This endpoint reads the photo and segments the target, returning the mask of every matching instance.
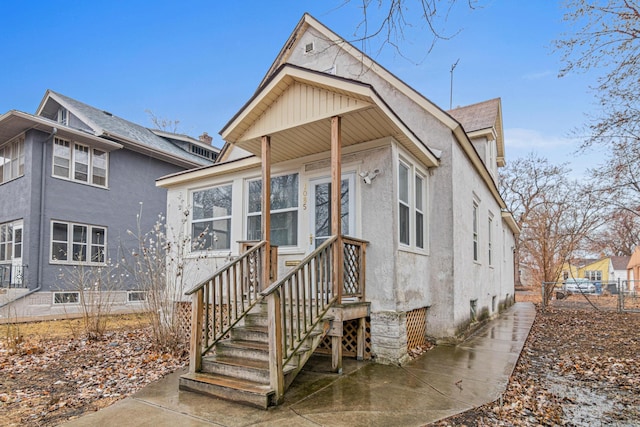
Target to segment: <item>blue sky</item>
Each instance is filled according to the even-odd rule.
[[[12,109],[34,113],[48,88],[151,128],[150,109],[156,117],[179,121],[179,132],[196,136],[205,131],[214,136],[214,145],[221,146],[222,142],[218,132],[249,98],[304,12],[308,12],[344,38],[352,41],[362,18],[358,0],[341,7],[343,0],[233,1],[80,1],[70,0],[63,3],[44,1],[14,1],[4,5],[0,20],[0,37],[3,42],[0,87],[0,114]],[[479,0],[480,7],[470,11],[465,0],[459,0],[446,21],[437,21],[446,34],[457,33],[452,39],[439,41],[430,53],[426,53],[431,41],[429,32],[418,27],[408,28],[402,47],[404,58],[388,46],[378,53],[375,40],[368,45],[368,53],[386,68],[444,109],[449,109],[451,65],[460,60],[454,72],[453,107],[502,97],[507,161],[535,151],[555,162],[569,161],[577,174],[597,160],[597,152],[582,157],[574,154],[581,141],[569,137],[571,130],[581,125],[595,104],[588,87],[593,83],[593,75],[572,75],[558,80],[560,57],[551,49],[552,41],[570,29],[562,21],[563,12],[558,1]]]

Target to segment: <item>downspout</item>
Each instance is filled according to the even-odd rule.
[[[46,150],[47,144],[57,133],[57,128],[53,127],[51,132],[43,142],[41,160],[41,181],[40,204],[39,209],[40,219],[38,264],[37,281],[37,286],[33,289],[13,300],[0,305],[2,307],[24,298],[40,290],[42,286],[44,250],[44,230],[45,222],[44,218],[45,200],[46,162]]]

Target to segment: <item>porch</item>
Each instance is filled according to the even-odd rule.
[[[230,262],[187,293],[192,296],[192,312],[189,372],[180,377],[180,389],[197,392],[266,409],[283,401],[285,392],[319,346],[328,336],[331,350],[331,372],[342,373],[342,343],[344,322],[357,320],[356,345],[356,359],[363,360],[365,351],[365,323],[371,305],[365,299],[365,277],[366,241],[345,236],[332,236],[281,278],[274,281],[277,262],[277,247],[269,247],[266,241],[257,242],[236,259]]]

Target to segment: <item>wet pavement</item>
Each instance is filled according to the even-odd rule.
[[[174,373],[111,406],[64,424],[69,427],[93,426],[223,426],[227,427],[262,426],[419,426],[436,421],[498,399],[505,389],[535,318],[535,309],[532,303],[517,303],[458,346],[439,346],[401,367],[344,359],[342,375],[327,373],[331,359],[321,356],[313,357],[285,394],[285,403],[265,411],[193,393],[178,390],[178,378],[184,371]]]

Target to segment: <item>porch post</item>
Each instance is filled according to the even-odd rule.
[[[270,276],[271,255],[270,242],[270,198],[271,190],[270,186],[271,168],[271,143],[270,136],[262,136],[261,140],[262,168],[261,220],[262,241],[267,241],[264,250],[264,256],[262,270],[262,290],[267,289],[271,283]]]
[[[337,297],[338,303],[341,303],[343,283],[343,247],[341,231],[341,149],[342,145],[341,124],[341,117],[334,115],[331,119],[331,224],[331,234],[337,237],[333,250],[333,292]],[[332,356],[332,371],[342,373],[342,336],[331,336]]]

